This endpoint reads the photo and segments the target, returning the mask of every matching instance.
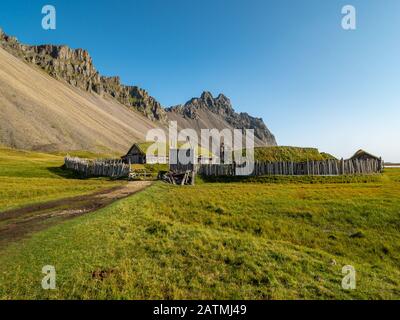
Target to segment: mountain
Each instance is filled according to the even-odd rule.
[[[56,79],[64,81],[73,86],[85,91],[95,93],[101,96],[107,95],[114,98],[126,106],[131,107],[139,111],[151,120],[165,123],[166,119],[165,112],[159,102],[152,97],[144,90],[136,86],[126,86],[121,84],[119,77],[109,77],[101,76],[94,66],[92,59],[87,51],[82,49],[73,50],[67,46],[45,45],[33,46],[22,44],[14,37],[8,36],[0,28],[0,46],[13,55],[31,64],[39,67],[45,71],[51,76]]]
[[[136,86],[129,86],[121,84],[119,77],[107,77],[100,75],[94,66],[92,59],[87,51],[82,49],[72,49],[64,45],[44,45],[34,46],[22,44],[14,37],[8,36],[0,29],[0,103],[0,143],[17,148],[51,151],[62,151],[82,149],[93,151],[105,149],[124,153],[132,143],[144,140],[148,129],[156,127],[165,128],[169,120],[177,120],[179,128],[193,128],[199,133],[202,128],[231,129],[240,129],[251,128],[255,130],[256,146],[276,145],[275,139],[264,123],[262,119],[252,117],[246,113],[235,113],[228,98],[221,94],[216,99],[208,92],[204,92],[200,98],[194,98],[182,105],[164,109],[159,102],[143,89]]]
[[[238,129],[249,128],[254,129],[255,145],[262,146],[276,146],[277,144],[274,136],[266,126],[261,118],[256,118],[251,116],[246,113],[236,113],[233,108],[230,101],[225,95],[221,94],[214,98],[210,92],[203,92],[200,98],[193,98],[184,104],[166,109],[167,113],[168,119],[173,121],[177,121],[179,128],[193,128],[199,133],[201,129],[214,128],[221,130],[225,128]]]
[[[20,149],[47,151],[87,150],[95,152],[114,152],[125,153],[134,142],[143,141],[147,130],[156,127],[156,123],[145,117],[140,113],[129,109],[114,99],[94,95],[56,80],[40,69],[29,65],[0,48],[0,144]]]

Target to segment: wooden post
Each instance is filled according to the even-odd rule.
[[[196,174],[195,170],[192,170],[191,175],[191,185],[195,185],[195,180]]]

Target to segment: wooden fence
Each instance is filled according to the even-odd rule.
[[[267,162],[255,161],[252,176],[273,175],[343,175],[366,174],[370,174],[382,172],[383,168],[383,162],[380,160],[371,159],[363,160],[336,160],[332,160],[297,162],[286,161],[278,162]],[[194,166],[197,173],[206,176],[236,176],[236,168],[235,164],[198,164]],[[170,170],[177,171],[193,170],[193,165],[191,164],[186,165],[176,164],[174,165],[170,164]]]
[[[108,159],[100,160],[93,160],[81,159],[76,157],[72,157],[66,156],[64,160],[65,167],[78,173],[85,177],[105,177],[118,178],[129,177],[130,173],[130,164],[126,164],[119,160],[112,160]]]

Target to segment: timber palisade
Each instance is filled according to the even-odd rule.
[[[273,175],[318,175],[322,176],[341,175],[370,174],[381,173],[383,170],[383,161],[376,159],[368,159],[362,160],[354,159],[344,160],[326,159],[328,160],[316,161],[294,162],[290,161],[270,162],[255,161],[254,164],[253,176]],[[194,166],[197,173],[204,176],[236,176],[236,164],[198,164]],[[184,171],[193,169],[193,165],[170,165],[170,171]]]
[[[116,178],[114,179],[129,177],[131,172],[131,168],[130,164],[126,164],[121,160],[112,160],[108,159],[102,160],[91,160],[83,159],[76,157],[70,157],[68,156],[64,158],[64,162],[65,168],[72,170],[76,172],[85,177],[105,177]]]
[[[275,162],[267,162],[255,161],[252,176],[277,175],[308,175],[321,176],[344,175],[363,175],[381,173],[384,166],[382,160],[372,159],[361,160],[357,159],[342,160],[328,159],[329,160],[298,162],[287,161]],[[101,176],[115,178],[129,178],[133,172],[130,164],[127,164],[120,160],[88,160],[75,157],[65,157],[65,167],[79,173],[85,177],[92,177]],[[182,172],[193,171],[197,174],[204,176],[235,176],[237,166],[235,163],[231,164],[194,164],[170,164],[169,170],[177,173]]]

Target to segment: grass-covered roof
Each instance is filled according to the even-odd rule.
[[[149,147],[153,145],[154,144],[156,144],[158,148],[157,149],[154,156],[158,156],[158,151],[162,150],[164,147],[166,151],[166,155],[169,156],[169,145],[168,143],[158,142],[143,142],[141,143],[137,143],[135,144],[138,148],[143,154],[146,154]],[[198,156],[212,157],[212,153],[208,150],[199,146],[196,146],[195,149]],[[178,148],[183,149],[190,148],[190,145],[187,143],[178,143]]]
[[[327,153],[320,152],[315,148],[296,147],[288,146],[274,146],[270,147],[256,147],[254,150],[254,154],[255,160],[262,161],[269,161],[273,162],[278,161],[289,161],[300,162],[309,160],[310,161],[318,161],[328,159],[334,159],[336,158]]]

